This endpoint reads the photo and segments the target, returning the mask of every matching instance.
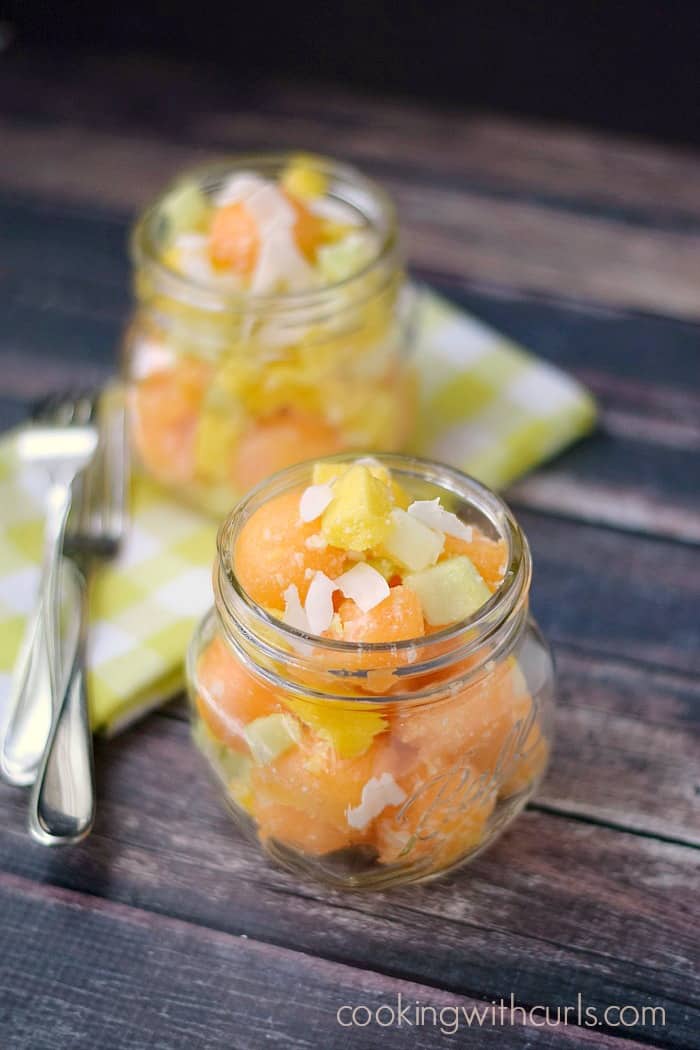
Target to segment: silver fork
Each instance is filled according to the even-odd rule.
[[[79,627],[77,644],[40,768],[30,797],[29,812],[29,831],[35,839],[46,846],[78,842],[89,833],[94,821],[95,797],[92,740],[86,688],[86,647],[89,573],[95,560],[115,556],[126,528],[125,506],[128,469],[124,403],[118,395],[107,398],[101,407],[98,450],[87,469],[76,479],[73,510],[64,543],[65,555],[73,564],[78,596]]]
[[[72,483],[77,473],[85,467],[95,453],[98,435],[94,420],[95,397],[82,393],[76,396],[50,398],[36,411],[33,423],[24,429],[17,438],[16,453],[24,466],[43,469],[48,479],[44,541],[44,554],[38,600],[34,614],[29,620],[14,672],[12,688],[0,746],[0,769],[5,779],[19,786],[34,782],[57,705],[60,686],[59,655],[59,568],[66,524],[71,504]]]

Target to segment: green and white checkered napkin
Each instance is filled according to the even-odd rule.
[[[578,383],[430,292],[419,291],[416,359],[419,371],[422,407],[415,447],[421,454],[456,465],[494,487],[501,487],[586,433],[595,421],[595,405],[590,395]],[[100,569],[92,588],[89,651],[89,684],[94,728],[113,733],[175,692],[182,685],[184,653],[194,624],[212,602],[211,571],[215,548],[216,526],[208,519],[176,503],[144,478],[133,479],[131,528],[118,560]],[[42,547],[42,478],[16,469],[12,433],[0,441],[0,711],[8,694],[11,674],[27,614],[33,605]]]

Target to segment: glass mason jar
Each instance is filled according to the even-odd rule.
[[[232,513],[220,528],[214,576],[215,605],[195,632],[188,655],[188,679],[194,740],[216,774],[239,827],[287,868],[345,888],[379,887],[431,877],[465,861],[489,845],[523,807],[543,776],[552,740],[553,668],[550,652],[527,608],[532,564],[526,539],[504,501],[476,481],[448,467],[400,456],[377,456],[413,499],[435,499],[493,539],[504,539],[508,550],[505,578],[488,602],[470,619],[411,641],[361,644],[309,636],[280,622],[251,600],[238,581],[231,553],[245,521],[266,501],[290,489],[302,489],[311,482],[311,463],[289,468],[256,488]]]
[[[352,449],[394,451],[402,449],[411,431],[415,409],[415,380],[410,364],[412,301],[403,270],[393,203],[379,187],[352,168],[321,158],[307,158],[306,163],[326,181],[326,201],[351,211],[359,226],[376,235],[376,254],[353,275],[308,291],[279,294],[232,293],[219,283],[188,278],[167,264],[169,230],[168,205],[181,187],[194,184],[212,200],[230,178],[245,171],[275,180],[291,161],[291,155],[248,156],[183,176],[146,210],[135,226],[132,241],[137,307],[124,339],[123,363],[130,409],[131,435],[137,461],[149,475],[203,509],[222,515],[251,487],[279,469],[299,461]]]

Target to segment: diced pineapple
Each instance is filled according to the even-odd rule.
[[[312,483],[315,485],[330,484],[338,478],[345,474],[349,468],[349,464],[322,462],[318,462],[313,466]]]
[[[377,571],[389,582],[397,576],[401,577],[402,573],[397,564],[389,558],[385,557],[375,557],[367,559],[367,564]]]
[[[207,221],[211,213],[211,208],[206,197],[196,184],[187,181],[175,188],[165,199],[161,208],[161,213],[167,224],[167,239],[171,242],[179,235],[185,233],[201,232],[205,229]]]
[[[334,483],[334,499],[322,515],[321,533],[330,545],[346,550],[362,551],[379,547],[389,531],[392,500],[388,486],[373,475],[367,466],[355,464]]]
[[[393,499],[395,506],[405,511],[411,503],[411,498],[397,481],[392,479],[390,483]]]
[[[200,417],[196,432],[195,447],[195,469],[197,476],[214,482],[227,480],[230,472],[231,459],[241,435],[243,428],[241,413],[231,410],[226,412],[205,409]]]
[[[461,621],[473,615],[491,596],[491,592],[471,560],[463,554],[405,577],[403,583],[416,593],[421,603],[425,620],[430,626],[441,626]]]
[[[314,465],[312,480],[313,484],[329,484],[346,474],[355,465],[365,466],[373,476],[387,485],[395,486],[402,497],[407,498],[398,485],[392,481],[389,470],[379,462],[368,456],[365,460],[345,463],[319,462]],[[395,502],[399,501],[395,497]]]
[[[374,704],[354,701],[352,710],[326,703],[321,705],[312,700],[296,699],[285,699],[285,704],[304,722],[332,746],[340,758],[353,758],[365,753],[371,745],[375,736],[387,728],[387,720],[376,708]]]
[[[444,535],[430,528],[397,506],[391,513],[391,522],[390,529],[378,553],[384,554],[412,572],[418,572],[436,563],[444,545]]]
[[[255,719],[244,728],[244,735],[254,759],[260,765],[268,764],[300,742],[301,732],[299,725],[295,719],[287,714],[276,713]]]
[[[327,177],[314,166],[313,158],[308,158],[302,155],[295,158],[283,174],[281,180],[282,187],[293,195],[303,200],[311,200],[325,195],[328,185]]]

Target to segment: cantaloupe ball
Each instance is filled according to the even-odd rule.
[[[237,540],[234,552],[234,567],[240,583],[254,601],[267,608],[282,610],[285,605],[283,595],[288,586],[295,584],[303,601],[309,586],[308,569],[312,572],[320,570],[333,579],[342,574],[346,553],[334,547],[314,545],[319,533],[319,521],[303,523],[299,516],[299,503],[303,489],[295,489],[272,498],[256,510],[244,526]],[[306,543],[312,537],[311,545]]]
[[[535,722],[514,759],[513,765],[499,791],[499,797],[508,798],[525,790],[536,780],[542,776],[549,757],[549,745],[542,732],[539,722]]]
[[[465,555],[470,558],[493,593],[503,580],[507,564],[507,545],[503,539],[493,541],[477,528],[473,526],[472,539],[469,543],[462,539],[447,535],[440,560],[444,560],[458,555]]]
[[[196,700],[197,708],[202,718],[214,736],[227,746],[242,750],[246,747],[243,732],[247,723],[282,709],[277,696],[265,683],[255,678],[235,656],[221,638],[216,636],[200,655],[196,672],[198,690]]]
[[[343,601],[338,611],[343,627],[343,639],[347,641],[370,644],[375,643],[387,643],[408,640],[422,637],[424,633],[424,623],[420,601],[414,592],[402,585],[391,588],[389,595],[371,610],[364,612],[350,599]]]
[[[313,262],[316,252],[324,237],[324,225],[323,220],[312,212],[295,195],[283,191],[295,212],[296,218],[294,226],[294,238],[297,246],[307,260]]]
[[[290,410],[286,410],[270,418],[253,422],[238,443],[231,469],[231,475],[235,485],[243,492],[247,491],[260,481],[274,473],[295,463],[332,454],[341,450],[341,443],[337,431],[322,419]]]
[[[151,374],[133,386],[129,394],[132,438],[143,465],[156,477],[167,482],[181,482],[189,480],[193,476],[195,461],[196,433],[201,406],[211,375],[210,365],[192,358],[185,358],[170,370]]]
[[[337,609],[338,618],[326,634],[328,638],[361,644],[390,643],[419,638],[424,634],[424,623],[419,598],[409,589],[400,585],[391,589],[389,595],[370,611],[364,613],[352,599],[341,599]],[[400,683],[392,675],[392,670],[410,662],[412,656],[406,652],[369,652],[360,650],[353,652],[330,652],[319,649],[316,663],[325,670],[338,669],[368,671],[376,669],[377,674],[373,680],[356,682],[356,687],[373,694],[389,692]]]
[[[351,846],[362,841],[362,837],[348,829],[322,821],[304,810],[259,798],[253,802],[253,814],[258,826],[259,835],[262,840],[273,839],[287,846],[292,847],[312,856],[318,856]]]
[[[346,818],[347,808],[359,805],[364,784],[372,777],[380,753],[375,746],[359,757],[341,760],[332,748],[319,739],[309,747],[295,747],[269,764],[256,767],[252,772],[253,812],[256,816],[258,806],[270,807],[274,805],[299,809],[309,817],[345,831],[349,841],[352,833]]]
[[[421,708],[399,707],[395,714],[394,731],[403,742],[417,748],[426,761],[442,763],[456,759],[460,754],[469,754],[471,763],[481,771],[494,771],[501,755],[508,757],[517,741],[518,732],[533,716],[532,699],[522,686],[522,675],[509,663],[499,665],[452,697],[427,704]]]
[[[399,782],[408,797],[401,805],[388,808],[377,818],[372,834],[382,863],[389,864],[399,861],[407,863],[427,856],[434,860],[434,867],[438,868],[455,861],[480,844],[485,832],[485,825],[495,805],[495,796],[485,783],[479,771],[465,762],[456,764],[424,762]]]
[[[249,275],[255,267],[260,249],[260,240],[257,222],[243,202],[235,202],[219,208],[214,214],[209,233],[209,253],[212,264],[219,269],[229,269],[240,275]]]

